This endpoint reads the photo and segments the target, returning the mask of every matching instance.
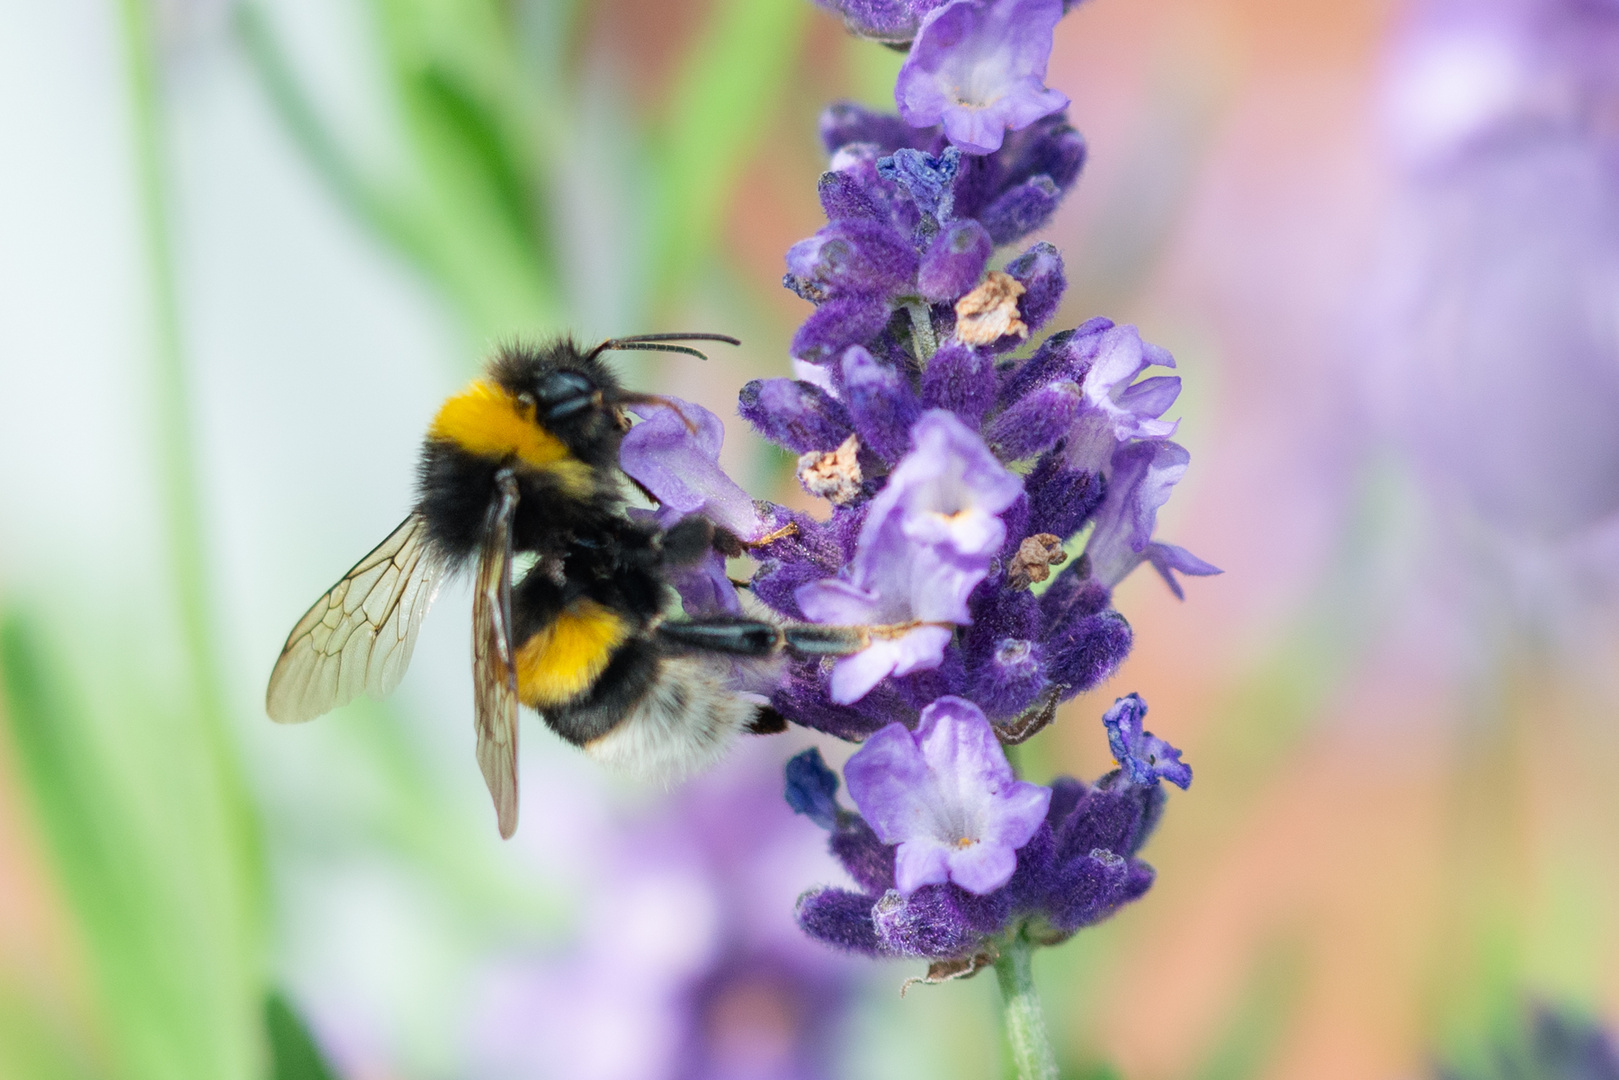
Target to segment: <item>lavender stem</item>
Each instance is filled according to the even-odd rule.
[[[1047,1032],[1041,1004],[1033,982],[1031,961],[1033,946],[1020,932],[1008,943],[994,965],[1004,1002],[1005,1023],[1018,1080],[1058,1080],[1059,1073]]]

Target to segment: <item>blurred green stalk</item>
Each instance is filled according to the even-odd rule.
[[[231,740],[209,603],[206,544],[170,222],[171,199],[152,7],[149,0],[120,0],[133,152],[132,172],[145,249],[151,323],[151,462],[159,494],[166,567],[127,567],[129,580],[160,582],[149,597],[95,597],[96,611],[57,610],[71,601],[54,591],[43,618],[28,618],[12,604],[0,622],[0,689],[18,770],[31,798],[44,846],[82,945],[93,994],[92,1032],[63,1032],[48,1046],[45,1031],[29,1054],[31,1075],[76,1075],[94,1058],[94,1074],[124,1080],[257,1080],[265,1071],[263,943],[264,879],[256,815]],[[138,626],[106,618],[120,602],[141,604]],[[0,1051],[0,1069],[17,1066],[16,1057]],[[51,647],[53,637],[73,647]]]
[[[1059,1075],[1054,1053],[1047,1032],[1043,1011],[1033,980],[1031,961],[1034,945],[1019,932],[1005,947],[994,965],[1003,1000],[1006,1031],[1018,1080],[1058,1080]]]

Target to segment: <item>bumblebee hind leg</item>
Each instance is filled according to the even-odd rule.
[[[663,622],[655,629],[659,639],[679,651],[707,651],[742,657],[769,657],[784,650],[802,656],[840,656],[856,653],[870,644],[871,635],[865,628],[801,623],[780,625],[736,616]]]

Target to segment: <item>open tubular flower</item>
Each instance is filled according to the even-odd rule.
[[[898,77],[895,95],[901,117],[915,127],[941,126],[953,145],[970,154],[988,154],[999,150],[1007,130],[1019,130],[1067,107],[1068,97],[1043,85],[1054,31],[1063,13],[1062,0],[953,0],[927,14]]]

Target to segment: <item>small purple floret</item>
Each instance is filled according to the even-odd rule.
[[[785,794],[786,801],[795,812],[804,815],[823,828],[831,830],[837,827],[840,811],[836,799],[839,782],[837,776],[825,764],[818,749],[812,747],[791,758],[785,766],[786,783]]]
[[[1021,495],[1021,481],[992,455],[979,436],[948,411],[930,409],[912,427],[912,451],[894,468],[885,487],[870,502],[847,576],[814,581],[795,590],[795,601],[810,621],[845,625],[890,626],[920,623],[891,637],[877,637],[867,649],[838,661],[832,671],[831,698],[840,705],[859,700],[883,678],[938,667],[951,638],[951,626],[971,622],[967,601],[1005,542],[1006,528],[999,516]]]
[[[1106,496],[1096,514],[1094,529],[1085,549],[1095,581],[1110,589],[1143,562],[1151,562],[1178,597],[1183,593],[1171,570],[1194,576],[1217,575],[1221,570],[1178,547],[1152,541],[1157,512],[1185,473],[1190,455],[1176,443],[1167,441],[1139,441],[1125,445],[1113,454]]]
[[[1006,884],[1016,867],[1016,850],[1026,844],[1045,816],[1051,790],[1017,780],[983,711],[965,699],[946,696],[925,709],[915,733],[896,722],[873,735],[845,766],[851,797],[882,843],[897,845],[896,889],[907,896],[923,885],[951,881],[970,892],[983,896]]]
[[[635,411],[646,418],[625,434],[620,447],[620,465],[624,472],[645,487],[661,503],[656,520],[665,529],[686,516],[700,515],[745,540],[756,539],[767,530],[751,497],[720,468],[718,460],[724,437],[724,424],[716,415],[696,404],[670,397],[674,407],[636,406]]]
[[[1181,751],[1143,729],[1143,721],[1148,708],[1138,694],[1133,693],[1117,700],[1104,716],[1103,722],[1108,734],[1110,748],[1121,769],[1130,782],[1139,786],[1156,786],[1160,780],[1166,780],[1186,790],[1192,781],[1192,768],[1180,760]]]
[[[988,154],[1000,149],[1007,130],[1017,131],[1067,107],[1066,96],[1043,85],[1055,27],[1063,13],[1061,0],[953,0],[925,18],[896,83],[896,100],[901,116],[915,128],[941,124],[951,143],[970,154]]]

